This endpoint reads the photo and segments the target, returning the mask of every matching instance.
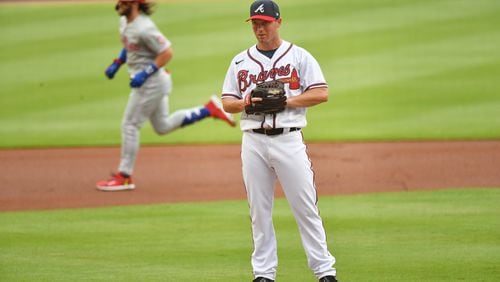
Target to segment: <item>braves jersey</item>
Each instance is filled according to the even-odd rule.
[[[223,86],[222,94],[222,98],[231,98],[244,99],[256,86],[256,84],[271,80],[278,80],[284,82],[287,97],[297,96],[310,89],[328,87],[320,67],[318,63],[312,55],[304,49],[286,41],[282,41],[282,43],[271,58],[269,58],[258,51],[256,45],[240,53],[233,58],[227,72]],[[240,126],[243,131],[252,129],[263,128],[283,128],[296,127],[303,128],[307,125],[306,116],[306,108],[286,108],[285,111],[276,114],[262,115],[251,115],[247,114],[243,111],[241,115]]]
[[[138,72],[141,71],[153,62],[158,54],[171,47],[171,43],[159,30],[150,18],[145,15],[141,14],[130,23],[127,23],[126,17],[120,17],[120,32],[122,42],[127,51],[127,60],[130,75],[133,75]]]

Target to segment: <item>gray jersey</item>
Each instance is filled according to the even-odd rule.
[[[172,117],[181,120],[173,122],[169,116],[168,103],[168,98],[172,89],[172,84],[171,77],[161,67],[157,72],[151,75],[141,87],[131,89],[131,93],[124,116],[122,130],[123,139],[122,144],[122,156],[119,168],[119,171],[129,174],[132,174],[136,156],[139,146],[139,130],[145,121],[150,120],[156,132],[164,134],[180,126],[185,115],[181,112],[180,117]],[[141,14],[128,24],[125,16],[120,19],[120,32],[123,45],[127,51],[127,61],[129,72],[131,77],[153,63],[157,55],[169,48],[172,44],[158,29],[151,19],[146,15]]]
[[[121,158],[118,171],[125,174],[132,175],[136,158],[140,145],[140,129],[148,119],[157,134],[165,134],[210,116],[225,120],[229,123],[234,123],[231,117],[223,111],[219,101],[213,98],[204,106],[178,110],[171,114],[169,112],[169,96],[172,91],[172,80],[170,74],[164,70],[162,66],[159,70],[147,78],[144,84],[139,87],[132,87],[122,122],[122,137]],[[141,14],[128,24],[126,17],[121,17],[119,29],[123,45],[127,51],[127,61],[130,75],[133,76],[153,63],[158,55],[171,47],[171,43],[159,30],[147,15]],[[114,191],[134,188],[130,183],[116,187],[114,181],[104,181],[104,184],[98,184],[98,190]]]
[[[160,31],[148,16],[141,14],[129,24],[124,16],[120,18],[120,33],[123,44],[127,51],[127,61],[129,68],[129,74],[133,75],[138,72],[141,71],[154,61],[157,55],[170,47],[171,43]]]

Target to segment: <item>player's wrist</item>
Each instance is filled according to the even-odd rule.
[[[155,63],[152,63],[144,69],[144,72],[149,76],[157,72],[159,68],[158,67]]]
[[[114,59],[113,62],[113,63],[118,65],[119,66],[120,66],[125,63],[126,63],[127,59],[127,52],[125,48],[123,48],[120,53],[119,57]]]
[[[119,57],[116,59],[118,60],[122,63],[121,64],[125,63],[127,60],[127,50],[124,48],[123,48],[120,53]]]
[[[120,59],[121,58],[117,58],[113,60],[113,64],[114,63],[120,66],[125,63],[125,62]]]
[[[155,63],[152,63],[149,65],[144,69],[135,75],[132,79],[130,83],[130,86],[134,88],[141,87],[151,75],[158,71],[159,68],[157,67]]]

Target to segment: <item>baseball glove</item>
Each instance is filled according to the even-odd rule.
[[[245,112],[248,114],[273,114],[278,113],[284,111],[286,104],[287,99],[284,87],[284,83],[276,80],[265,82],[256,85],[256,89],[253,89],[251,93],[245,97]],[[255,97],[261,98],[261,101],[252,101],[252,98],[257,98]]]

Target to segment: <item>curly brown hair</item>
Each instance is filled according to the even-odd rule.
[[[139,10],[143,13],[147,15],[149,15],[153,14],[154,10],[153,8],[156,4],[153,2],[149,2],[145,3],[140,3],[139,6]]]

